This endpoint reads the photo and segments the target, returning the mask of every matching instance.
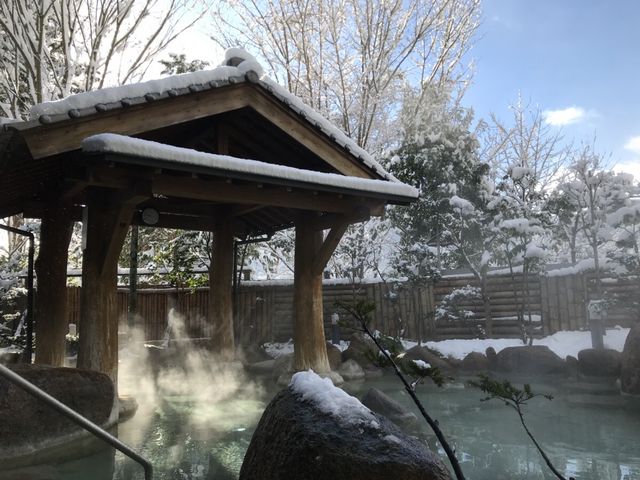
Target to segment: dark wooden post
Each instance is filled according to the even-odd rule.
[[[35,363],[56,366],[63,366],[65,357],[65,337],[68,329],[67,306],[67,271],[68,251],[73,225],[68,209],[63,206],[55,204],[45,210],[41,224],[39,254],[35,266],[37,278],[36,316],[37,320],[35,327],[36,338]]]
[[[129,291],[128,314],[128,326],[131,330],[135,325],[137,310],[137,299],[138,263],[138,250],[139,230],[137,225],[132,225],[131,228],[129,260]]]
[[[340,222],[331,230],[324,242],[322,231],[315,229],[311,220],[300,220],[296,224],[294,289],[294,367],[296,371],[311,369],[318,373],[325,373],[330,371],[327,355],[323,316],[322,274],[325,266],[347,227],[348,222]]]
[[[117,299],[117,275],[118,257],[125,239],[133,214],[135,205],[149,196],[132,192],[111,193],[101,190],[92,190],[88,196],[86,223],[86,243],[83,255],[83,265],[80,313],[78,367],[95,370],[108,374],[115,383],[117,379],[118,324]]]
[[[234,355],[233,304],[233,288],[232,290],[234,255],[234,236],[232,226],[232,222],[225,218],[221,218],[216,221],[213,233],[213,257],[210,268],[210,288],[209,303],[210,321],[213,328],[212,337],[212,346],[215,352],[228,357]]]

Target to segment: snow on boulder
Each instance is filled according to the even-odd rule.
[[[323,479],[342,480],[380,480],[392,478],[401,478],[406,480],[451,479],[449,472],[437,456],[426,448],[423,442],[406,435],[387,419],[373,413],[356,399],[310,371],[295,374],[289,387],[277,394],[267,407],[253,435],[240,472],[240,479],[282,480],[291,479],[319,480]]]

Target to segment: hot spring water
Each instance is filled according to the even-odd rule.
[[[244,379],[232,396],[209,403],[196,396],[181,393],[165,395],[150,412],[140,411],[134,419],[119,425],[119,437],[136,447],[154,463],[156,479],[236,479],[253,431],[265,406],[277,390],[270,380]],[[624,407],[625,400],[610,389],[595,385],[568,383],[562,386],[536,382],[532,386],[535,392],[550,393],[556,397],[551,401],[536,397],[526,408],[526,418],[530,427],[560,471],[569,476],[584,480],[640,480],[640,409]],[[497,401],[481,402],[483,394],[460,381],[441,389],[430,385],[418,386],[419,396],[454,444],[468,480],[534,480],[552,478],[538,454],[523,431],[514,412]],[[64,479],[111,479],[126,480],[143,478],[139,466],[120,456],[106,450],[101,454],[55,466]],[[371,387],[377,387],[407,406],[412,405],[395,378],[386,376],[366,383],[347,385],[349,392],[360,397]],[[431,433],[425,427],[418,433],[435,451],[439,450]],[[217,471],[215,477],[206,476],[210,469]],[[98,468],[106,474],[101,477],[96,473]]]

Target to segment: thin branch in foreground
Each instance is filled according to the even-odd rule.
[[[486,401],[493,399],[497,399],[504,402],[506,406],[513,408],[516,412],[525,431],[544,460],[548,467],[559,480],[567,480],[555,467],[549,458],[526,425],[522,408],[531,399],[541,396],[551,401],[554,398],[550,395],[533,394],[529,384],[525,384],[522,391],[515,387],[507,380],[501,382],[491,379],[488,375],[479,374],[480,382],[468,382],[473,386],[478,388],[489,396],[481,400]],[[574,480],[572,476],[568,480]]]
[[[386,349],[381,345],[378,339],[370,330],[368,326],[369,319],[369,315],[375,308],[375,304],[361,300],[352,305],[338,301],[338,305],[350,314],[361,326],[364,332],[375,344],[381,353],[392,367],[395,373],[404,385],[405,389],[416,405],[425,420],[435,434],[438,440],[444,449],[454,471],[455,475],[458,480],[464,480],[466,479],[453,449],[449,444],[443,433],[439,427],[438,421],[434,419],[428,414],[415,392],[415,384],[418,382],[409,383],[397,364]]]

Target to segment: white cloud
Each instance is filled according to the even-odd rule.
[[[568,108],[556,110],[547,110],[543,112],[543,115],[546,123],[555,126],[561,126],[575,123],[585,118],[587,113],[583,108],[577,107],[568,107]]]
[[[640,181],[640,158],[636,161],[632,161],[620,162],[614,166],[613,170],[617,172],[622,172],[629,173],[633,175],[636,181]]]
[[[631,137],[625,145],[624,148],[638,154],[640,154],[640,136],[634,136],[636,137]]]

